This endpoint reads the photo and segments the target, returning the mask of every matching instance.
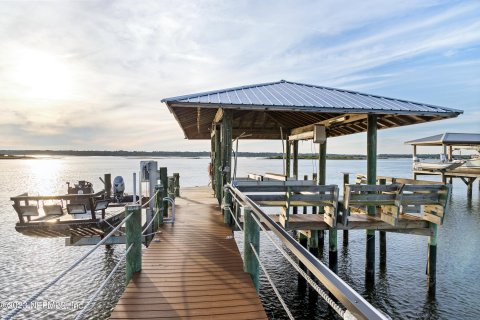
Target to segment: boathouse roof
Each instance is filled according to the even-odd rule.
[[[210,139],[210,130],[218,109],[233,109],[233,138],[245,133],[245,138],[256,139],[281,139],[280,127],[284,132],[318,124],[326,126],[329,137],[346,135],[366,131],[368,114],[376,114],[379,129],[408,125],[456,117],[464,111],[455,109],[362,93],[353,91],[293,82],[282,80],[277,82],[263,83],[167,98],[162,100],[174,115],[188,139]]]
[[[409,141],[405,142],[405,144],[425,146],[439,146],[444,145],[467,146],[476,146],[480,145],[480,133],[453,133],[445,132],[447,133],[439,134],[423,138]]]

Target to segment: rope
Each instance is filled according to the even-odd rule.
[[[142,204],[142,207],[146,207],[146,205],[147,205],[152,201],[155,199],[159,192],[158,190],[151,198],[150,196],[150,198],[146,203]]]
[[[250,246],[258,262],[271,286],[280,302],[283,307],[289,318],[289,319],[294,320],[294,318],[291,312],[283,299],[280,294],[280,293],[273,282],[265,267],[260,259],[259,255],[255,249],[255,248],[252,243],[249,243]]]
[[[236,224],[240,230],[241,231],[243,231],[243,229],[236,218],[231,209],[231,207],[227,206],[228,207],[224,207],[229,210],[231,215],[233,218]]]
[[[75,268],[92,253],[99,247],[105,243],[108,239],[110,237],[134,214],[132,213],[123,219],[124,220],[116,227],[105,237],[90,250],[74,263],[51,281],[49,283],[39,290],[24,302],[9,313],[5,316],[4,320],[10,320],[16,315],[24,308],[39,297],[43,293],[54,285],[69,272]]]
[[[116,228],[114,226],[110,224],[107,220],[103,220],[103,222],[104,222],[109,226],[112,228]],[[120,230],[118,230],[119,233],[123,235],[127,234],[126,233]]]
[[[288,254],[287,252],[278,245],[268,233],[264,226],[260,222],[255,215],[251,215],[254,220],[260,227],[266,233],[264,233],[285,258],[302,276],[319,295],[344,319],[346,312],[337,304],[336,304],[334,300],[330,298],[329,294],[320,288],[316,282],[304,271],[300,267]],[[352,315],[349,312],[348,316]]]
[[[106,286],[109,282],[119,267],[122,261],[123,262],[124,261],[127,255],[133,247],[133,242],[126,250],[108,276],[103,282],[100,286],[90,298],[86,305],[84,307],[80,312],[75,318],[75,320],[79,320],[84,318],[86,312],[89,308],[92,303],[93,303],[100,293]]]
[[[142,234],[147,231],[152,224],[155,220],[156,217],[160,211],[164,211],[163,210],[157,209],[155,214],[147,225],[142,232]]]

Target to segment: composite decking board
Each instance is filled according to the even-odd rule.
[[[231,230],[224,224],[222,214],[208,187],[182,189],[182,197],[176,199],[176,219],[174,225],[164,225],[149,246],[142,254],[142,271],[134,276],[126,288],[111,315],[111,319],[176,319],[180,318],[199,319],[268,319],[249,275],[243,271],[243,263]]]

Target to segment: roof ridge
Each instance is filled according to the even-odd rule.
[[[458,109],[450,108],[445,107],[426,103],[410,101],[410,100],[401,99],[390,97],[382,96],[374,94],[370,94],[352,90],[335,88],[331,87],[322,86],[296,82],[281,80],[287,83],[299,85],[306,86],[323,89],[336,91],[349,93],[356,94],[364,96],[385,99],[389,100],[402,102],[409,103],[417,105],[422,105],[430,107],[438,108],[449,111],[455,112],[459,112],[463,113],[463,111]]]
[[[288,82],[289,81],[281,80],[280,81],[272,82],[259,83],[255,84],[232,87],[228,88],[196,93],[185,95],[162,99],[161,102],[166,102],[179,100],[188,99],[194,97],[201,97],[213,94],[230,92],[233,91],[258,87],[262,87],[281,83]]]

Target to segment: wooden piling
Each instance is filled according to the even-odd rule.
[[[154,222],[154,231],[157,231],[159,226],[163,224],[163,212],[165,211],[163,205],[162,197],[163,191],[163,186],[161,185],[156,185],[155,188],[156,195],[155,204],[155,210],[159,210],[159,212]]]
[[[252,216],[254,214],[249,207],[242,207],[244,219],[244,271],[250,274],[251,278],[258,293],[259,289],[259,262],[256,257],[250,245],[251,242],[257,253],[260,253],[260,228]]]
[[[307,284],[307,283],[304,277],[299,273],[297,273],[297,280],[298,278],[297,287],[298,291],[300,294],[304,294],[306,290]],[[299,242],[302,247],[307,248],[308,246],[308,239],[304,234],[300,233],[298,233],[298,238]],[[303,263],[299,261],[299,266],[303,271],[308,272],[307,268],[306,267]]]
[[[131,214],[133,215],[125,222],[126,236],[126,248],[129,248],[133,243],[133,245],[129,252],[126,256],[126,285],[132,279],[133,274],[141,271],[142,260],[141,256],[142,236],[141,213],[141,205],[127,205],[125,208],[126,217]]]
[[[104,184],[105,182],[104,188],[106,193],[106,197],[109,198],[111,198],[112,190],[112,183],[111,174],[109,173],[105,174],[104,175]]]
[[[432,231],[432,235],[430,237],[429,235],[428,248],[427,275],[427,279],[428,291],[429,295],[434,296],[436,287],[436,271],[437,249],[438,225],[436,224],[430,223],[430,227]]]
[[[343,172],[343,195],[345,200],[345,190],[346,190],[345,186],[349,184],[349,173],[347,172]],[[343,233],[343,246],[348,246],[349,238],[349,232],[348,230],[344,230]],[[346,211],[348,210],[344,210],[344,214],[346,214]]]
[[[215,133],[214,137],[215,139],[214,143],[215,147],[214,154],[214,161],[212,164],[213,177],[215,186],[215,195],[219,204],[221,204],[222,198],[222,174],[220,168],[222,164],[221,159],[221,136],[220,125],[215,125]]]
[[[468,178],[467,183],[467,198],[471,199],[473,194],[473,184],[476,178],[470,178],[472,177]]]
[[[290,146],[290,141],[288,141],[288,135],[285,139],[285,160],[284,167],[285,171],[283,174],[290,178],[291,166],[291,148],[290,150],[291,144]]]
[[[298,179],[298,140],[295,140],[292,142],[293,146],[293,152],[292,157],[293,155],[293,171],[292,176],[293,174],[294,179]],[[298,207],[294,206],[292,212],[293,210],[293,214],[297,214],[298,212]]]
[[[380,259],[380,270],[384,271],[386,267],[387,254],[386,243],[386,232],[384,231],[379,231],[379,239]],[[379,182],[380,185],[385,185],[386,183],[386,179],[380,179]]]
[[[160,167],[159,170],[159,172],[161,184],[163,188],[162,195],[162,199],[166,197],[168,197],[168,176],[167,167]],[[168,213],[168,203],[169,202],[165,201],[163,203],[164,212],[163,210],[163,214],[165,217]]]
[[[377,130],[376,115],[369,114],[367,120],[367,183],[370,185],[376,185],[377,145]],[[374,284],[375,268],[375,230],[366,229],[366,284]],[[368,215],[375,216],[375,206],[368,206]]]
[[[179,173],[173,173],[174,183],[174,191],[175,197],[180,197],[180,178]]]
[[[229,206],[231,210],[232,197],[230,193],[223,190],[224,185],[231,182],[232,154],[232,136],[233,114],[233,110],[224,110],[224,113],[222,121],[222,153],[223,173],[222,194],[224,197],[224,202],[225,206]],[[229,225],[232,225],[233,220],[230,213],[225,211],[229,209],[222,209],[224,217],[224,222]]]

